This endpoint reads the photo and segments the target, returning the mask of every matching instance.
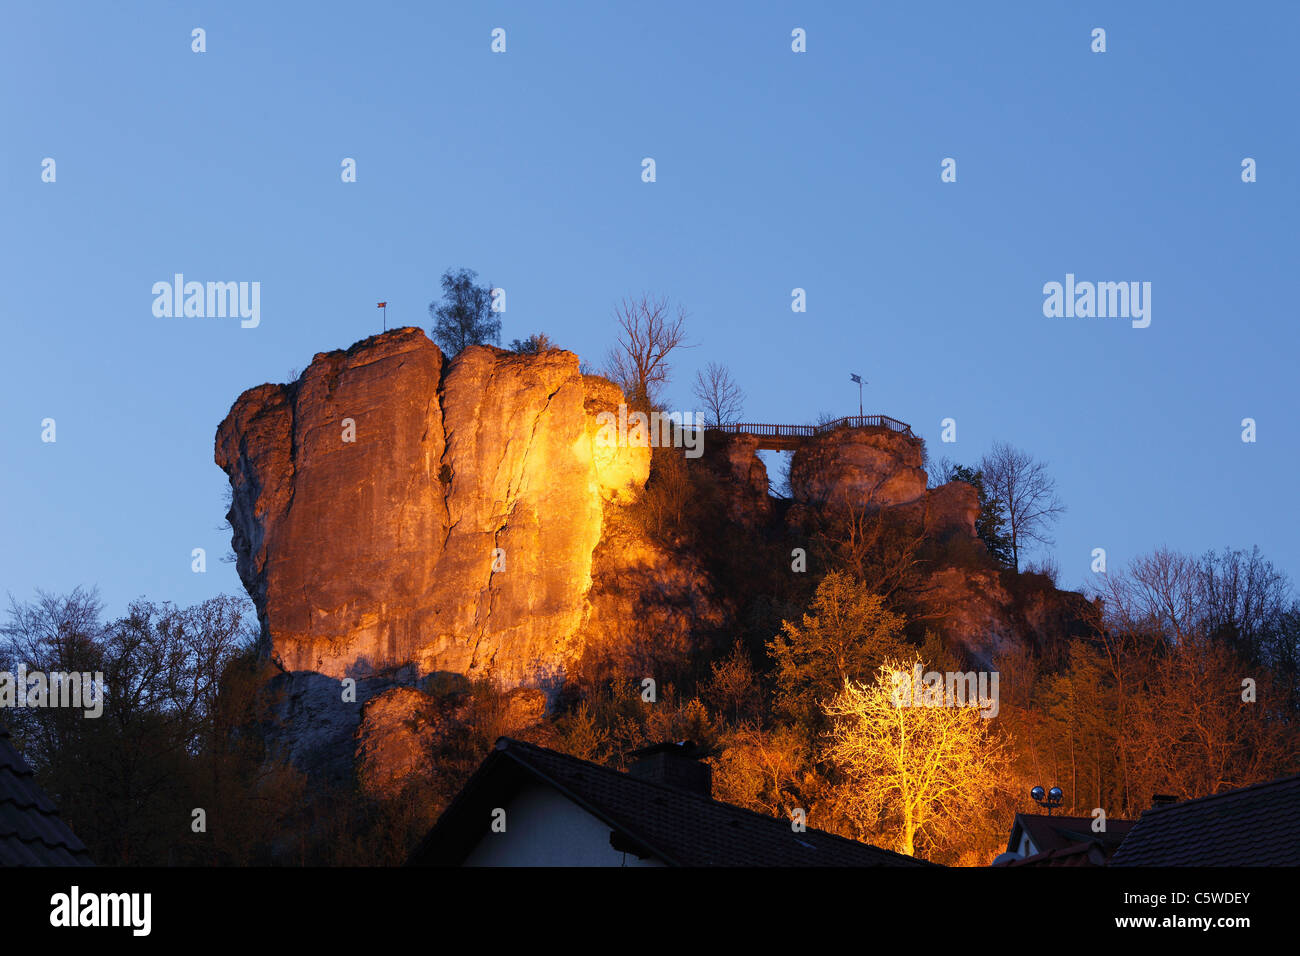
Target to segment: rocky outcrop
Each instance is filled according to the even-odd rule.
[[[1065,639],[1090,634],[1099,612],[1081,593],[1059,590],[1045,577],[1002,570],[944,567],[935,570],[929,577],[921,605],[924,615],[947,639],[950,646],[964,650],[968,662],[984,667],[994,667],[1005,653],[1027,651],[1048,652],[1063,645]]]
[[[609,514],[605,531],[594,557],[592,588],[590,592],[591,614],[584,629],[587,671],[583,676],[598,679],[612,677],[664,680],[664,675],[677,670],[699,650],[702,642],[726,622],[727,611],[708,586],[708,571],[690,551],[668,552],[625,513]]]
[[[755,436],[748,434],[729,435],[714,431],[706,432],[702,460],[712,471],[724,490],[723,497],[731,520],[753,525],[766,522],[772,513],[772,503],[766,466],[756,454],[759,442]]]
[[[362,678],[409,664],[421,675],[442,671],[474,678],[489,676],[502,685],[555,686],[580,649],[574,643],[587,614],[593,552],[600,541],[604,506],[631,500],[649,472],[649,448],[594,449],[595,415],[622,399],[615,386],[579,372],[577,355],[557,349],[527,357],[488,347],[470,347],[449,363],[419,329],[400,329],[367,339],[344,351],[319,354],[293,385],[263,385],[242,394],[216,432],[216,461],[229,475],[233,491],[230,518],[239,573],[257,607],[269,651],[287,671]]]
[[[903,504],[893,506],[891,510],[900,516],[912,527],[925,529],[928,534],[940,540],[956,535],[974,539],[976,535],[975,527],[980,508],[978,493],[974,486],[966,482],[954,481],[926,491],[920,498]]]
[[[908,532],[898,540],[927,539],[916,559],[926,570],[923,614],[975,660],[1071,626],[1079,609],[1051,594],[1021,593],[990,562],[974,531],[979,504],[974,487],[958,481],[927,492],[922,442],[883,428],[841,428],[811,438],[794,452],[790,476],[793,502],[773,501],[754,436],[707,434],[703,460],[658,459],[653,480],[649,447],[606,442],[602,413],[618,415],[623,393],[606,379],[580,373],[577,355],[557,349],[525,356],[479,345],[448,361],[419,329],[398,329],[316,357],[296,383],[258,386],[242,393],[216,432],[215,458],[232,483],[231,522],[239,575],[257,607],[266,653],[281,669],[264,687],[270,744],[299,768],[383,798],[432,773],[439,748],[469,726],[513,733],[542,721],[566,678],[673,682],[730,633],[747,596],[714,593],[714,579],[744,592],[749,552],[726,557],[663,520],[675,508],[706,501],[713,543],[725,549],[732,529],[745,541],[786,554],[783,540],[832,529],[848,508],[874,512]]]
[[[927,617],[946,638],[950,647],[963,649],[969,662],[990,670],[996,657],[1010,647],[1021,646],[1020,637],[1013,627],[1012,600],[998,571],[957,567],[936,569],[929,577],[922,603]]]
[[[807,439],[794,451],[790,468],[790,482],[793,504],[786,514],[787,525],[804,531],[820,517],[835,512],[888,513],[889,517],[918,533],[942,542],[954,536],[973,540],[980,506],[976,488],[965,482],[955,481],[927,490],[927,475],[923,467],[924,446],[919,440],[886,428],[840,428]],[[743,460],[743,448],[738,448],[730,457]],[[744,435],[732,440],[758,442],[752,436]]]
[[[368,701],[355,734],[355,763],[358,782],[363,792],[373,796],[388,797],[397,794],[408,780],[426,778],[434,773],[433,754],[445,732],[447,720],[436,699],[413,687],[396,687]]]
[[[600,416],[607,412],[617,415],[619,407],[624,401],[622,391],[613,383],[599,376],[583,375],[583,382],[588,428],[596,477],[603,500],[617,504],[629,504],[635,501],[649,477],[651,457],[649,447],[605,440],[606,431],[599,427]]]
[[[923,465],[923,444],[918,440],[886,428],[851,428],[843,427],[806,439],[793,454],[790,470],[790,488],[795,501],[811,507],[843,507],[847,505],[881,508],[912,502],[925,494],[927,478]]]

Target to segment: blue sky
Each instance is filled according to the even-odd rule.
[[[17,596],[98,584],[112,614],[137,595],[188,603],[240,586],[225,553],[223,475],[212,462],[213,431],[239,393],[376,331],[385,298],[391,325],[424,325],[443,269],[465,265],[507,291],[504,339],[541,331],[596,364],[612,341],[611,308],[620,297],[649,290],[688,307],[693,348],[679,356],[669,401],[688,408],[693,371],[712,359],[728,365],[748,394],[748,420],[795,423],[858,409],[851,370],[867,378],[866,408],[910,422],[934,455],[972,462],[1001,438],[1049,462],[1069,511],[1055,531],[1063,585],[1084,583],[1094,547],[1106,547],[1112,569],[1161,544],[1188,551],[1254,545],[1300,580],[1292,481],[1300,468],[1295,382],[1297,89],[1293,50],[1300,4],[1025,3],[959,4],[516,4],[8,3],[0,30],[0,303],[7,355],[0,387],[0,588]],[[261,326],[243,330],[236,319],[153,317],[151,285],[179,271],[196,280],[261,282]],[[1044,317],[1042,286],[1069,273],[1090,281],[1150,281],[1153,322]],[[192,548],[208,550],[207,574],[190,572]],[[957,419],[957,444],[939,442],[943,418]],[[791,313],[792,288],[807,289],[807,314]],[[1258,161],[1258,183],[1241,182],[1242,158]],[[944,157],[957,160],[957,183],[939,182]],[[1257,419],[1258,442],[1241,442],[1242,418]],[[340,182],[343,157],[357,160],[357,183]],[[1107,30],[1105,54],[1090,52],[1092,28]],[[793,28],[807,30],[807,53],[790,51]],[[206,29],[207,52],[191,52],[192,28]],[[642,158],[656,159],[657,182],[641,182]],[[506,29],[506,53],[489,50],[494,27]],[[44,418],[57,420],[57,442],[40,442]],[[57,182],[41,182],[43,158],[56,160]]]

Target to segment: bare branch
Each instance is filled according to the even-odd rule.
[[[670,313],[667,299],[643,295],[638,299],[623,299],[615,309],[615,318],[621,331],[616,344],[607,355],[606,372],[634,402],[649,404],[654,402],[669,379],[670,367],[667,360],[670,353],[678,347],[687,347],[685,325],[687,314],[683,307],[678,307],[675,314]]]
[[[1012,549],[1013,568],[1019,570],[1019,554],[1030,542],[1048,546],[1053,543],[1048,534],[1048,526],[1067,510],[1056,495],[1054,481],[1047,472],[1045,463],[1035,461],[1032,456],[999,441],[980,463],[979,470],[983,473],[986,492],[1001,503],[1006,513]]]
[[[733,379],[728,369],[719,363],[710,362],[703,371],[697,371],[693,393],[702,405],[707,427],[737,422],[741,417],[745,395]]]

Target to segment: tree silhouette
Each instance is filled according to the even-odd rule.
[[[1049,546],[1052,542],[1047,532],[1048,525],[1064,513],[1065,507],[1056,496],[1054,480],[1048,475],[1045,464],[1034,460],[1030,455],[999,441],[982,460],[978,469],[983,475],[984,486],[991,497],[999,502],[1005,514],[1011,547],[1011,566],[1018,571],[1020,554],[1030,542]]]
[[[490,287],[475,285],[476,272],[464,268],[445,272],[441,278],[444,300],[430,304],[429,311],[433,321],[432,338],[449,357],[472,345],[489,343],[498,344],[500,340],[501,321],[492,310],[492,297]]]
[[[713,426],[736,422],[741,416],[745,396],[726,367],[710,361],[704,370],[697,371],[693,392],[694,396],[701,402],[706,420],[704,424]]]
[[[633,404],[648,405],[654,402],[669,376],[668,356],[677,347],[685,347],[685,310],[679,306],[674,315],[670,313],[667,299],[643,295],[639,300],[625,299],[616,306],[614,315],[621,331],[616,345],[608,354],[606,364],[607,375],[620,386]]]

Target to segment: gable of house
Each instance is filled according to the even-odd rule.
[[[651,856],[642,858],[635,852],[617,849],[613,844],[611,827],[550,786],[538,782],[526,783],[501,807],[503,830],[487,832],[467,854],[463,866],[663,866],[663,862]]]

